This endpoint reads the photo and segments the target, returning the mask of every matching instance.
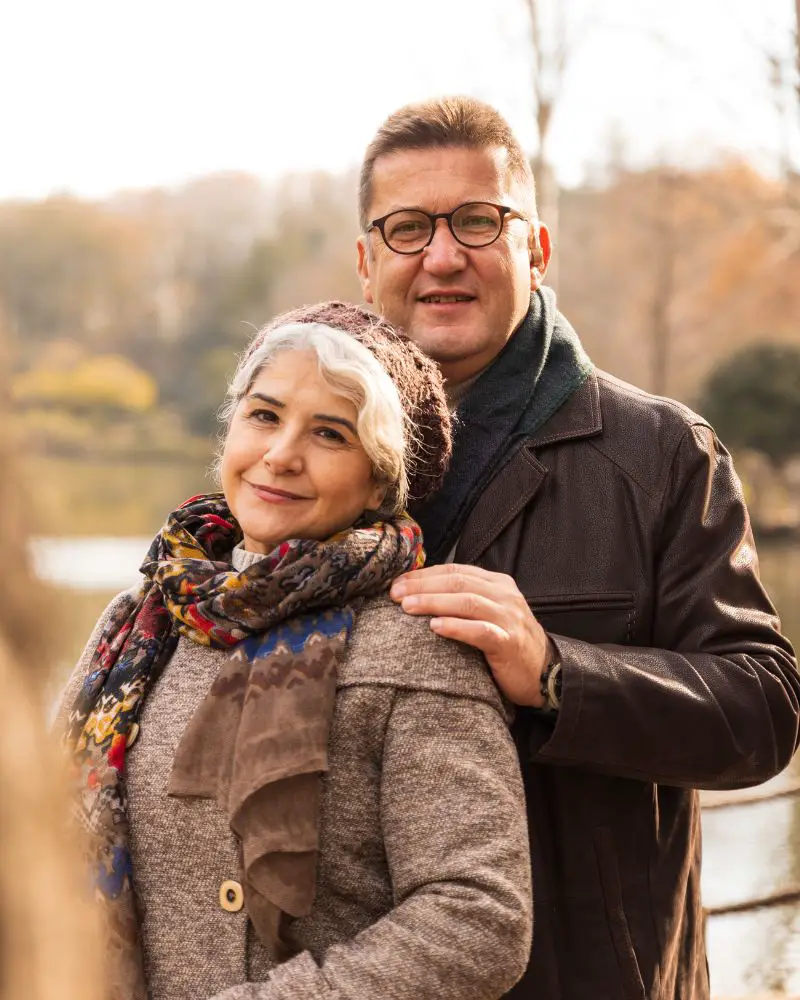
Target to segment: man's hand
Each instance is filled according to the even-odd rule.
[[[416,615],[433,615],[429,626],[438,635],[463,642],[482,651],[501,691],[513,704],[540,707],[544,704],[540,691],[540,676],[549,658],[549,642],[546,634],[532,613],[512,577],[469,565],[445,564],[410,572],[398,578],[391,587],[390,596],[401,604],[404,611]]]

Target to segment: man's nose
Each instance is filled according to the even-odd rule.
[[[462,270],[466,265],[467,257],[466,248],[455,239],[445,219],[436,220],[432,241],[423,252],[423,268],[431,274],[443,274],[456,272]]]

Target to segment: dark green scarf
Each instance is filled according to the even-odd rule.
[[[470,389],[457,410],[452,461],[442,487],[424,502],[412,508],[412,513],[423,529],[429,566],[444,562],[458,539],[479,497],[522,442],[540,428],[585,381],[593,367],[572,327],[556,308],[555,294],[547,287],[532,293],[530,307],[522,323],[495,360]]]

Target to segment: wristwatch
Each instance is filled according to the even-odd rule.
[[[557,712],[561,706],[562,682],[562,662],[558,651],[554,643],[548,637],[548,644],[550,652],[550,657],[540,676],[540,692],[544,702],[544,709],[551,712]]]

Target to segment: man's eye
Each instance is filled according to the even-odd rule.
[[[390,228],[389,234],[391,238],[395,238],[407,236],[414,236],[426,231],[427,227],[425,223],[419,220],[409,220],[392,224]]]
[[[459,219],[458,224],[461,228],[473,230],[488,229],[492,229],[496,227],[496,220],[490,216],[473,214]]]

